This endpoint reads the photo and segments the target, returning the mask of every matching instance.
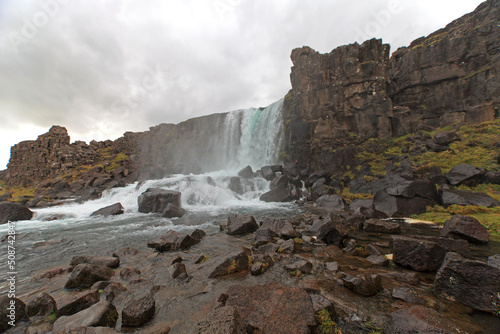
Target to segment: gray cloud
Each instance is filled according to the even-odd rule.
[[[293,48],[307,45],[321,52],[328,52],[337,46],[367,37],[373,32],[395,48],[406,44],[443,26],[453,19],[473,10],[481,1],[422,0],[418,2],[402,0],[341,0],[306,2],[302,0],[281,0],[137,1],[4,0],[0,5],[0,126],[1,130],[0,169],[8,161],[9,147],[22,139],[34,139],[54,124],[66,126],[74,139],[102,139],[119,137],[125,131],[142,131],[159,123],[176,123],[196,116],[254,106],[265,106],[284,96],[289,89],[290,53]],[[399,2],[400,11],[396,14],[385,15],[394,1]]]

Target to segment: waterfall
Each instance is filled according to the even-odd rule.
[[[231,169],[240,168],[249,165],[255,170],[267,165],[280,163],[280,159],[279,154],[284,137],[282,108],[283,110],[283,99],[282,99],[264,108],[250,108],[246,110],[239,110],[228,113],[224,123],[224,160]]]

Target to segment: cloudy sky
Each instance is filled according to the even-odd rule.
[[[271,0],[143,0],[0,0],[0,169],[4,169],[10,154],[10,147],[19,141],[35,139],[55,124],[65,126],[74,140],[115,139],[127,131],[142,131],[160,123],[176,123],[197,116],[251,107],[265,106],[283,97],[291,87],[289,77],[291,62],[289,56],[292,49],[306,45],[324,54],[341,45],[376,37],[391,45],[393,51],[419,37],[427,35],[466,13],[473,11],[482,0]]]

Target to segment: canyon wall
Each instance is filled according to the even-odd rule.
[[[474,124],[500,117],[499,110],[500,83],[497,73],[500,62],[500,0],[491,0],[481,4],[473,13],[468,14],[426,37],[418,38],[408,47],[400,48],[389,58],[389,46],[376,39],[337,48],[327,54],[321,54],[308,47],[293,50],[291,56],[293,64],[291,75],[292,88],[285,100],[285,110],[287,129],[285,147],[287,165],[296,165],[299,174],[307,175],[313,172],[326,171],[339,175],[358,164],[355,145],[369,138],[384,138],[395,137],[421,130],[429,130],[447,125]]]

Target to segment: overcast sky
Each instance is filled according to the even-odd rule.
[[[142,131],[160,123],[176,123],[197,116],[245,108],[265,106],[283,97],[291,87],[289,79],[291,49],[305,45],[323,53],[329,52],[337,46],[376,37],[391,45],[391,52],[421,36],[427,35],[466,13],[473,11],[482,0],[313,0],[172,0],[166,1],[98,0],[0,0],[0,169],[4,169],[9,158],[11,146],[23,140],[33,140],[55,124],[67,127],[72,140],[101,140],[118,138],[126,131]]]

